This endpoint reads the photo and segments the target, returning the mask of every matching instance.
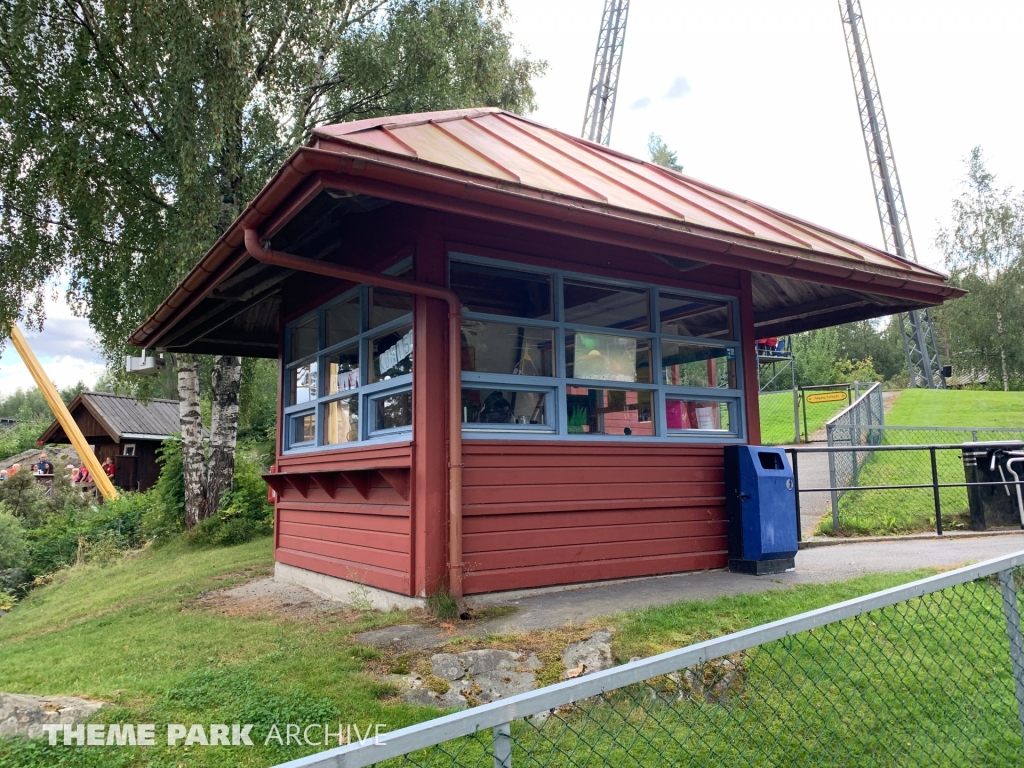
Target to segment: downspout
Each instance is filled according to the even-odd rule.
[[[461,372],[461,304],[455,293],[448,289],[418,283],[408,280],[318,261],[264,248],[255,229],[246,228],[244,234],[245,246],[248,253],[259,262],[307,273],[397,290],[442,300],[447,303],[449,324],[448,334],[449,470],[449,533],[448,556],[449,591],[458,603],[460,615],[463,610],[462,517],[462,475]]]

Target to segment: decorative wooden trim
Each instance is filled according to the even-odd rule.
[[[364,499],[368,498],[370,486],[370,480],[373,470],[356,470],[358,471],[345,470],[340,473],[356,490]]]
[[[397,469],[381,468],[376,471],[405,501],[409,501],[410,475],[410,471],[406,469]]]
[[[281,474],[272,473],[270,474],[263,474],[261,476],[274,492],[280,497],[287,486],[287,482],[285,476]]]
[[[315,484],[325,491],[327,495],[333,498],[338,484],[338,476],[336,472],[313,472],[308,475]]]
[[[309,481],[309,475],[304,473],[288,473],[284,474],[279,474],[278,477],[284,477],[291,486],[304,498],[308,497]]]

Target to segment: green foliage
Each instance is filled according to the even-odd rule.
[[[267,501],[267,485],[260,475],[266,470],[258,458],[240,450],[236,456],[234,482],[231,492],[225,495],[221,507],[216,514],[202,521],[187,533],[189,541],[200,546],[211,545],[227,546],[241,544],[263,535],[268,535],[273,532],[273,505]]]
[[[18,389],[13,393],[5,398],[0,398],[0,417],[13,418],[25,421],[44,419],[49,423],[54,418],[49,406],[40,390],[36,386],[26,390]],[[58,391],[65,405],[69,403],[81,392],[87,389],[85,383],[80,380],[77,384]]]
[[[278,365],[276,360],[244,358],[239,400],[239,424],[238,439],[240,443],[257,445],[268,453],[273,452],[276,433]]]
[[[677,152],[671,150],[659,134],[651,133],[648,140],[648,149],[650,160],[654,163],[675,171],[682,171],[683,167],[678,161]]]
[[[458,618],[459,614],[458,604],[453,596],[446,590],[443,589],[427,597],[426,604],[428,612],[436,618],[443,621],[449,621]]]
[[[850,383],[859,382],[863,384],[882,381],[883,377],[874,370],[872,357],[855,362],[847,359],[841,359],[833,363],[831,383]]]
[[[176,435],[163,442],[157,453],[157,461],[160,471],[157,483],[148,493],[151,503],[144,517],[143,526],[147,535],[158,542],[162,542],[184,531],[185,507],[184,479],[182,453],[180,436]]]
[[[0,570],[19,569],[23,567],[27,561],[28,555],[28,545],[23,527],[18,519],[10,513],[9,508],[4,502],[0,502]]]
[[[50,510],[45,494],[45,490],[41,484],[37,482],[33,475],[30,467],[23,465],[19,471],[0,484],[0,502],[4,503],[9,511],[21,520],[23,525],[28,528],[34,528],[40,526]]]
[[[38,438],[51,423],[52,418],[36,419],[29,421],[22,421],[10,427],[0,430],[0,460],[5,459],[36,447]]]
[[[832,383],[833,366],[837,359],[838,351],[838,331],[834,328],[825,328],[793,336],[793,351],[795,358],[797,385],[812,385]]]
[[[969,291],[967,295],[944,306],[941,311],[942,329],[952,362],[956,370],[964,373],[987,374],[988,380],[1006,390],[1024,387],[1024,318],[1024,196],[995,185],[996,177],[986,170],[980,147],[974,147],[968,162],[963,194],[953,201],[951,227],[940,231],[936,241],[951,272],[951,281]]]

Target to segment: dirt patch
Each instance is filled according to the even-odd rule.
[[[276,581],[271,577],[265,577],[236,586],[204,591],[190,602],[190,606],[213,611],[227,616],[251,616],[262,615],[277,616],[292,619],[313,619],[331,615],[350,616],[354,621],[361,613],[343,604],[319,596],[301,587]],[[220,578],[227,581],[233,576],[237,578],[240,574],[227,574]]]

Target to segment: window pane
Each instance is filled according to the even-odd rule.
[[[330,355],[325,358],[326,372],[326,394],[330,395],[358,388],[360,384],[359,349],[358,344],[354,344]]]
[[[568,434],[592,434],[653,436],[655,432],[652,403],[653,393],[644,391],[614,390],[569,386],[567,392]]]
[[[661,332],[673,335],[734,340],[731,303],[701,298],[688,297],[659,293],[659,307]]]
[[[464,307],[468,311],[515,317],[552,320],[551,280],[549,276],[516,270],[452,261],[450,265],[450,287],[459,297]]]
[[[646,290],[617,288],[601,284],[596,284],[573,280],[565,280],[564,285],[565,322],[630,330],[649,330],[648,309],[648,295]]]
[[[546,393],[503,390],[479,389],[462,389],[462,423],[489,424],[548,425]]]
[[[354,296],[346,301],[336,304],[327,309],[325,313],[326,335],[326,346],[330,347],[358,335],[360,331],[360,305],[358,296]]]
[[[291,369],[290,382],[290,400],[289,405],[293,405],[308,402],[317,398],[317,364],[315,360],[311,362]]]
[[[411,391],[404,391],[376,399],[372,402],[375,414],[375,430],[380,430],[412,426],[412,396]]]
[[[373,362],[372,373],[374,382],[385,380],[412,373],[413,351],[413,332],[411,327],[407,326],[372,339],[370,346],[370,351]]]
[[[669,430],[699,430],[732,431],[730,420],[729,402],[720,401],[703,401],[668,398],[666,402],[666,425]]]
[[[651,383],[650,340],[590,333],[566,333],[566,378],[580,378],[627,382]]]
[[[462,326],[462,370],[491,373],[537,376],[552,376],[554,372],[554,331],[550,329],[524,327],[509,324],[464,320]]]
[[[330,402],[325,407],[324,444],[336,444],[359,441],[358,419],[358,396]]]
[[[413,311],[413,295],[402,291],[398,291],[386,288],[370,287],[370,327],[374,328],[407,315]]]
[[[302,323],[292,327],[290,335],[290,354],[288,362],[301,359],[318,351],[318,319],[315,315]]]
[[[315,438],[315,416],[312,412],[298,416],[291,417],[291,444],[312,442]]]
[[[735,357],[735,349],[731,348],[666,341],[662,341],[661,346],[663,378],[662,383],[669,385],[701,387],[736,388]]]

